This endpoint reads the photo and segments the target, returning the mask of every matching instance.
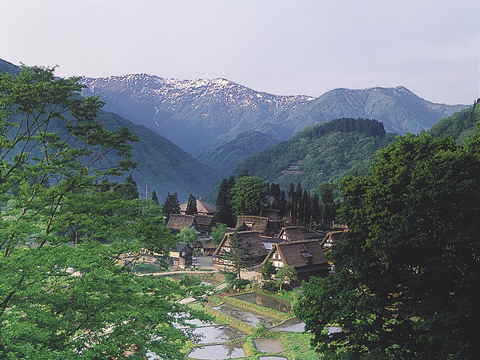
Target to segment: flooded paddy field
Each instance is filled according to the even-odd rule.
[[[240,358],[245,357],[245,353],[243,348],[241,345],[229,344],[222,344],[220,345],[211,345],[199,347],[194,348],[188,355],[188,359],[204,359],[208,360],[227,359]]]
[[[223,313],[245,323],[250,326],[256,327],[258,324],[263,323],[268,327],[275,326],[273,325],[278,324],[279,320],[275,318],[268,315],[253,311],[244,307],[228,303],[224,303],[218,306],[212,307],[213,310]]]
[[[250,293],[246,293],[232,296],[233,298],[241,300],[272,309],[280,312],[287,313],[291,312],[291,305],[289,301],[281,299],[261,293],[255,292]]]

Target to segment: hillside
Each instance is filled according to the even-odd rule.
[[[320,183],[340,179],[348,173],[355,175],[365,173],[369,163],[376,150],[395,140],[395,134],[386,133],[382,123],[372,120],[356,119],[339,119],[311,126],[296,134],[291,140],[282,142],[247,158],[234,169],[233,174],[235,177],[246,168],[250,176],[257,176],[267,182],[278,183],[282,189],[288,190],[289,184],[301,182],[304,189],[312,189],[317,187]]]
[[[427,133],[437,137],[441,137],[450,136],[457,140],[457,143],[461,143],[476,131],[476,123],[480,121],[480,104],[479,106],[480,99],[478,99],[473,106],[456,113],[447,118],[443,119],[431,127],[427,132]]]
[[[195,156],[205,154],[235,138],[242,132],[251,130],[258,124],[274,115],[285,116],[294,108],[312,98],[305,96],[278,96],[258,92],[224,79],[204,80],[192,80],[166,79],[145,74],[131,74],[124,76],[114,76],[106,78],[86,78],[81,81],[88,87],[84,91],[85,95],[100,95],[107,104],[105,109],[119,114],[138,124],[144,125],[170,140]]]
[[[221,178],[219,174],[199,162],[170,141],[141,125],[135,124],[117,114],[100,111],[98,119],[106,129],[115,130],[122,126],[126,126],[141,138],[140,142],[133,144],[132,155],[133,161],[138,162],[138,171],[133,170],[132,175],[137,184],[140,194],[144,197],[146,185],[148,185],[150,195],[156,189],[159,200],[163,202],[168,192],[172,193],[177,192],[180,201],[187,201],[189,194],[193,194],[197,197],[201,196]],[[11,73],[17,73],[19,68],[0,59],[0,70]],[[113,164],[117,159],[109,154],[99,165]],[[62,129],[58,128],[59,133],[62,134]]]
[[[133,170],[131,173],[139,189],[140,196],[145,196],[145,189],[147,184],[150,196],[154,189],[162,203],[165,199],[168,192],[172,193],[177,192],[180,202],[187,201],[190,193],[197,197],[201,196],[217,182],[221,179],[220,175],[198,161],[168,140],[141,125],[136,125],[116,114],[101,111],[98,119],[106,128],[114,130],[123,125],[142,138],[140,142],[133,144],[132,155],[132,160],[139,163],[137,167],[139,171]],[[114,159],[106,158],[105,163]]]
[[[267,135],[254,131],[247,131],[238,135],[235,139],[231,140],[208,153],[199,157],[198,160],[202,163],[217,171],[223,177],[229,176],[237,164],[247,157],[253,155],[278,143],[278,141]]]
[[[386,131],[402,134],[406,132],[418,133],[429,128],[439,120],[465,108],[465,105],[456,105],[434,104],[419,97],[403,87],[389,88],[375,88],[360,90],[336,89],[328,92],[318,98],[303,96],[280,96],[258,92],[224,79],[204,80],[191,80],[169,79],[143,74],[132,74],[105,78],[87,78],[82,81],[89,87],[84,90],[85,94],[99,94],[107,104],[105,109],[119,114],[138,124],[142,124],[170,140],[206,164],[214,162],[215,154],[227,143],[246,131],[256,131],[267,135],[277,141],[288,140],[297,132],[317,123],[345,117],[375,119],[384,123]],[[243,152],[229,146],[237,155],[222,152],[228,157],[233,159]],[[242,148],[248,153],[255,152],[254,148],[247,150],[248,145]],[[202,156],[211,152],[211,156]]]

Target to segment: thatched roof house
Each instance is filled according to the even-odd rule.
[[[214,217],[210,215],[198,214],[194,215],[176,214],[171,214],[168,222],[166,227],[172,230],[172,234],[178,234],[182,228],[193,228],[198,231],[210,232],[214,224]]]
[[[254,231],[239,231],[238,236],[242,239],[242,243],[250,252],[253,258],[253,263],[259,263],[263,261],[267,255],[267,251],[263,244],[263,238],[258,232]],[[213,254],[213,265],[224,265],[222,257],[222,253],[229,250],[229,245],[231,240],[236,233],[226,233],[224,237]]]
[[[215,206],[207,203],[203,201],[201,197],[198,199],[196,199],[196,204],[197,212],[198,214],[209,215],[214,215],[216,208]],[[181,214],[185,214],[188,203],[183,203],[185,204],[180,205],[180,212]]]
[[[268,218],[268,225],[267,225],[269,230],[276,230],[280,228],[283,222],[283,219],[279,216],[280,210],[274,209],[264,209],[263,211],[262,209],[260,216]]]
[[[212,215],[196,214],[195,217],[195,223],[196,229],[200,231],[201,232],[210,233],[213,226],[214,226],[215,222],[214,216]]]
[[[269,219],[265,217],[246,215],[241,215],[237,217],[237,222],[235,228],[236,229],[237,229],[243,225],[244,222],[246,226],[247,226],[249,231],[255,231],[260,233],[261,234],[266,234],[268,231],[268,227],[267,227]]]
[[[320,243],[321,246],[324,251],[329,249],[333,244],[335,242],[339,241],[347,230],[348,229],[345,230],[328,232],[324,238]]]
[[[315,240],[303,240],[305,241],[289,242],[275,244],[257,271],[261,271],[265,262],[271,260],[277,269],[287,265],[288,266],[294,266],[298,276],[302,279],[307,279],[311,276],[327,276],[330,265],[324,256],[319,241]]]
[[[185,243],[177,243],[175,249],[173,249],[169,252],[170,260],[170,266],[178,266],[181,268],[185,268],[192,265],[193,251],[192,247]]]
[[[171,214],[169,218],[169,220],[166,227],[170,229],[174,235],[179,233],[181,229],[186,228],[195,228],[195,216],[193,215],[177,214]]]
[[[296,226],[292,226],[290,227],[286,227],[282,228],[281,232],[279,233],[278,238],[283,240],[287,242],[297,241],[301,241],[306,240],[302,232],[301,231],[300,227]]]

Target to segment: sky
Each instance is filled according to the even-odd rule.
[[[334,88],[360,89],[403,86],[425,100],[448,104],[472,104],[480,95],[480,0],[474,0],[221,0],[2,0],[0,11],[0,58],[15,64],[50,66],[59,65],[54,74],[64,77],[76,76],[97,77],[117,76],[132,73],[144,73],[165,78],[196,79],[224,78],[255,90],[278,95],[307,95],[317,97]]]

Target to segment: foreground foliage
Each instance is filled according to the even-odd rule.
[[[53,76],[53,69],[23,67],[19,76],[0,74],[0,275],[0,359],[92,359],[121,358],[131,354],[141,359],[148,348],[167,359],[177,359],[180,342],[188,336],[173,326],[173,321],[180,321],[184,310],[176,301],[186,296],[201,296],[203,289],[198,283],[163,280],[151,277],[136,277],[127,265],[134,262],[142,252],[166,253],[175,240],[168,230],[161,226],[162,217],[139,208],[139,202],[123,196],[122,184],[102,182],[106,176],[117,175],[136,166],[130,160],[130,143],[138,138],[122,126],[115,132],[104,129],[95,119],[103,103],[94,97],[84,99],[78,95],[83,86],[78,84],[78,78],[58,79]],[[119,161],[105,168],[98,167],[99,162],[107,154],[113,154]],[[77,246],[66,245],[72,234]]]
[[[452,138],[439,139],[423,134],[419,136],[408,134],[377,153],[377,161],[371,166],[368,176],[358,178],[348,177],[343,182],[344,202],[340,210],[341,220],[350,227],[343,240],[336,243],[329,254],[329,258],[336,264],[336,274],[326,279],[317,279],[304,285],[304,297],[296,308],[297,314],[315,336],[314,343],[326,359],[476,359],[480,351],[478,336],[480,329],[480,300],[477,294],[480,280],[480,224],[480,134],[476,133],[461,146],[457,146]],[[328,335],[328,325],[340,326],[343,332],[334,336]]]

